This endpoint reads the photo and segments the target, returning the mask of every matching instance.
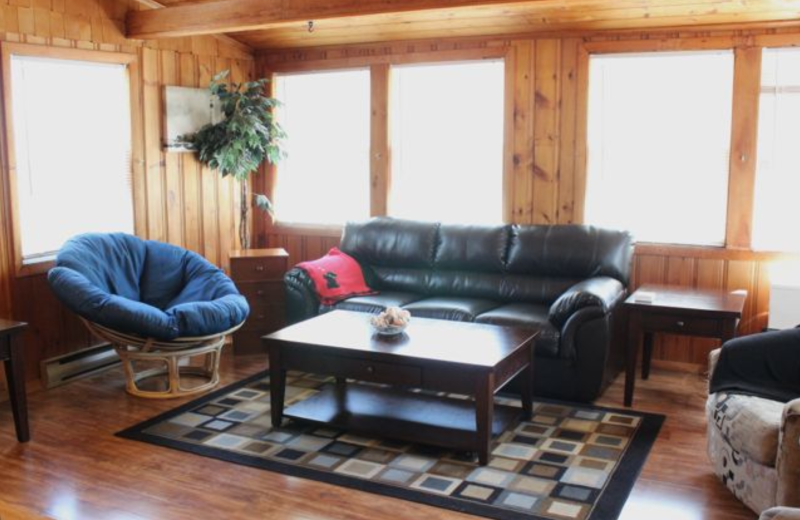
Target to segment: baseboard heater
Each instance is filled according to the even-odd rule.
[[[101,344],[68,354],[44,360],[41,365],[42,381],[45,388],[51,388],[65,384],[81,378],[92,376],[117,366],[121,364],[120,359],[110,343]]]

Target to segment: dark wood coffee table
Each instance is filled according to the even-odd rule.
[[[628,312],[628,339],[624,402],[625,406],[632,406],[636,374],[637,354],[641,344],[643,347],[642,378],[647,379],[649,375],[653,346],[653,335],[660,332],[674,334],[716,338],[724,342],[735,337],[737,326],[742,314],[747,294],[746,290],[731,292],[718,290],[648,284],[642,286],[626,300],[625,305]],[[647,303],[637,300],[637,295],[643,291],[655,293],[655,301]]]
[[[514,420],[532,415],[534,330],[431,319],[413,318],[405,334],[392,337],[379,336],[371,330],[368,314],[344,311],[333,311],[285,328],[262,339],[269,352],[272,424],[279,427],[284,417],[326,424],[342,429],[407,441],[478,452],[480,464],[488,463],[491,436],[501,434]],[[286,370],[292,370],[335,376],[337,383],[323,387],[321,392],[284,410]],[[522,372],[522,410],[506,406],[495,406],[493,396],[503,385]],[[473,396],[475,400],[438,397],[409,391],[412,388]],[[386,385],[378,386],[346,383],[347,378]]]

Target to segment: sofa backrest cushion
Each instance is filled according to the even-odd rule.
[[[364,268],[368,284],[374,289],[493,299],[500,301],[520,301],[550,304],[574,284],[595,276],[611,276],[627,286],[633,247],[629,233],[576,225],[550,226],[471,226],[429,223],[383,217],[378,217],[365,222],[351,223],[346,226],[340,248],[358,260]]]
[[[509,238],[511,231],[511,226],[471,226],[442,224],[439,229],[439,236],[434,259],[434,267],[437,269],[467,271],[492,272],[498,273],[504,271]]]
[[[510,273],[528,275],[551,276],[582,279],[598,276],[608,276],[618,280],[627,286],[629,281],[631,261],[633,252],[633,241],[629,232],[605,229],[583,225],[561,225],[557,226],[514,226],[508,256],[507,268]]]
[[[431,269],[433,262],[439,224],[381,217],[362,222],[347,224],[341,242],[340,249],[362,263],[374,267],[378,266],[389,267],[416,268]]]

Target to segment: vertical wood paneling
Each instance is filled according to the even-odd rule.
[[[514,79],[513,129],[513,163],[512,182],[513,190],[512,221],[523,224],[532,223],[533,219],[531,200],[533,193],[533,178],[534,156],[533,137],[534,119],[533,89],[534,81],[534,42],[530,41],[514,42],[511,50],[513,57],[512,63],[515,68]]]
[[[181,165],[181,154],[175,153],[165,153],[165,173],[166,230],[167,241],[178,246],[184,246],[183,230],[184,226],[183,219],[183,187]],[[161,51],[161,74],[160,83],[164,86],[179,86],[178,75],[179,71],[178,54],[172,51]],[[164,113],[166,106],[162,99],[162,114]]]
[[[557,220],[557,188],[559,148],[560,80],[561,40],[545,39],[536,41],[535,52],[534,95],[534,130],[533,151],[534,155],[533,174],[533,199],[529,204],[532,208],[532,224],[555,224]]]
[[[159,50],[144,48],[142,55],[143,97],[145,144],[145,156],[146,160],[145,175],[147,217],[147,237],[153,240],[166,241],[165,226],[165,207],[162,147],[161,96]]]
[[[202,209],[200,217],[202,233],[203,255],[213,263],[218,263],[220,256],[218,248],[219,235],[218,224],[219,212],[216,202],[217,198],[218,174],[206,166],[201,164],[200,180]],[[198,82],[200,87],[205,87],[210,83],[216,72],[215,59],[211,56],[200,56],[197,61],[198,65]]]
[[[370,108],[371,126],[370,137],[371,141],[370,174],[370,216],[383,216],[388,215],[388,197],[391,186],[390,125],[389,116],[390,90],[391,86],[390,69],[389,64],[376,64],[371,67],[371,93]]]
[[[201,167],[194,154],[181,154],[183,191],[182,189],[183,213],[183,234],[185,247],[199,253],[203,253],[202,240],[202,222],[201,218],[202,204],[200,182]],[[180,61],[180,85],[186,87],[198,87],[196,57],[190,54],[181,54]]]
[[[566,39],[561,42],[560,90],[559,121],[560,126],[558,143],[559,147],[559,163],[557,180],[558,197],[556,211],[556,223],[561,224],[568,224],[575,223],[574,211],[575,203],[576,149],[577,97],[578,93],[577,82],[578,57],[579,41],[575,39]]]

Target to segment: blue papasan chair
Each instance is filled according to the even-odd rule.
[[[123,233],[79,235],[69,240],[58,253],[55,267],[48,272],[48,282],[59,300],[79,316],[94,334],[112,344],[121,358],[127,379],[127,391],[136,396],[166,398],[197,394],[219,384],[219,358],[226,337],[241,326],[249,314],[248,303],[225,273],[198,254],[170,244],[145,240]],[[167,389],[146,390],[141,387],[144,381],[156,382],[166,376]],[[187,387],[182,383],[198,377],[202,383]],[[192,361],[202,360],[200,367]]]

